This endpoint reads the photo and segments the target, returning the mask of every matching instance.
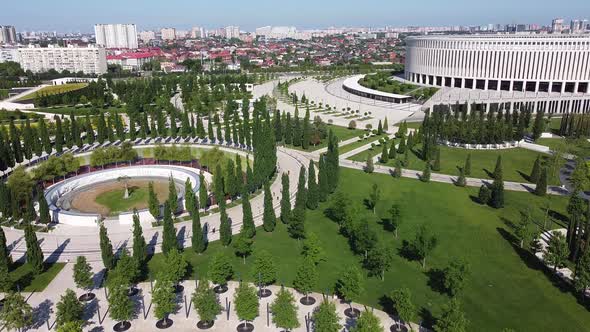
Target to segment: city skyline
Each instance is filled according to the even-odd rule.
[[[546,2],[541,6],[538,1],[527,0],[519,2],[500,0],[493,3],[475,3],[464,0],[453,0],[442,3],[431,0],[411,3],[383,3],[377,0],[364,1],[362,7],[358,7],[358,2],[348,0],[340,1],[329,0],[319,3],[308,0],[303,0],[296,3],[283,3],[278,9],[275,2],[262,0],[247,4],[236,0],[231,0],[221,3],[198,3],[182,0],[162,2],[141,2],[133,0],[124,3],[108,0],[98,3],[81,2],[68,0],[50,3],[34,0],[30,6],[23,7],[15,3],[5,3],[0,14],[0,24],[16,26],[19,31],[51,31],[92,33],[94,24],[125,23],[137,24],[139,30],[146,30],[169,26],[187,30],[194,26],[202,26],[210,28],[228,25],[238,25],[242,30],[251,31],[258,27],[269,25],[279,26],[284,25],[305,29],[348,26],[363,27],[406,26],[434,26],[533,23],[544,25],[549,25],[554,17],[569,19],[585,18],[590,8],[583,0],[571,0],[566,9],[558,2]],[[508,13],[518,13],[518,17]],[[71,15],[74,11],[78,15]]]

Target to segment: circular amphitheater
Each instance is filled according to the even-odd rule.
[[[185,183],[187,179],[191,182],[193,192],[197,192],[200,184],[198,171],[192,168],[180,166],[155,165],[137,166],[103,170],[77,176],[51,186],[45,192],[45,198],[49,205],[54,221],[66,225],[86,227],[97,227],[99,221],[105,218],[118,220],[120,224],[132,224],[133,209],[137,209],[142,222],[154,221],[154,217],[147,211],[147,187],[151,182],[160,203],[168,197],[169,178],[173,179],[178,197],[178,210],[184,209],[184,203]],[[107,200],[113,204],[104,204]]]

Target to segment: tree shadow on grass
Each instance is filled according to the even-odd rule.
[[[416,254],[416,252],[411,244],[411,243],[406,240],[403,240],[402,245],[398,250],[398,254],[402,257],[410,261],[420,261],[420,257]]]
[[[530,182],[531,182],[531,180],[530,175],[527,174],[519,170],[517,170],[517,172],[525,181]]]
[[[428,330],[433,330],[433,327],[436,322],[436,318],[433,315],[431,311],[426,308],[422,307],[418,312],[418,316],[422,319],[421,326],[430,329]]]
[[[427,284],[432,290],[441,294],[448,294],[448,292],[445,286],[444,285],[444,271],[440,269],[436,269],[432,268],[434,269],[428,269],[430,270],[424,272],[428,279]]]
[[[563,227],[567,227],[567,226],[569,222],[569,218],[565,215],[561,213],[554,210],[550,209],[548,213],[549,217],[553,219],[553,221],[557,223]]]
[[[484,168],[483,170],[489,178],[494,179],[494,177],[493,173],[488,170],[489,169]]]

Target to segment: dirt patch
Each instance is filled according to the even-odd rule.
[[[95,199],[100,195],[107,192],[116,191],[124,189],[124,183],[110,182],[109,183],[99,184],[78,193],[71,201],[71,210],[76,210],[85,213],[96,213],[105,216],[109,215],[111,211],[108,207],[98,203]],[[128,183],[129,188],[141,188],[147,190],[149,182],[153,182],[154,191],[157,196],[159,201],[162,202],[166,200],[168,196],[168,182],[155,180],[156,181],[140,180],[130,180]],[[129,208],[130,212],[133,208],[144,209],[148,207],[148,202],[147,199],[134,204]]]

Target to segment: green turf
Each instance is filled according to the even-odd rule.
[[[14,269],[9,273],[14,283],[19,285],[20,289],[26,292],[36,292],[43,291],[48,285],[57,275],[62,270],[65,265],[64,263],[54,263],[47,266],[44,272],[36,276],[33,273],[29,264],[17,264]]]
[[[463,167],[468,154],[471,154],[472,166],[472,171],[470,177],[477,178],[492,179],[491,173],[493,173],[498,155],[502,155],[503,173],[505,181],[523,182],[529,182],[528,177],[532,169],[535,159],[539,154],[544,162],[547,160],[548,156],[544,154],[529,150],[520,148],[507,149],[503,150],[469,150],[458,148],[454,148],[441,146],[441,170],[436,172],[442,174],[459,175],[459,167]],[[419,170],[423,170],[425,166],[425,162],[421,160],[420,150],[421,146],[416,146],[410,154],[410,161],[408,169]],[[366,161],[367,151],[362,152],[348,159],[356,161]],[[549,184],[559,184],[559,178],[555,175],[549,175]],[[372,153],[375,155],[381,153],[381,149],[378,146]],[[395,160],[390,160],[387,165],[392,167],[395,166]],[[403,155],[397,154],[398,159],[403,159]]]
[[[332,130],[335,135],[337,136],[339,141],[344,141],[359,136],[365,132],[364,130],[356,129],[349,129],[345,127],[334,125],[328,125],[328,130]],[[310,146],[307,150],[304,150],[300,147],[296,147],[292,145],[284,145],[287,147],[303,151],[313,151],[327,147],[328,141],[327,137],[322,140],[319,144],[314,146]]]
[[[149,194],[147,187],[129,187],[129,196],[126,200],[124,197],[125,189],[123,188],[123,184],[121,184],[122,189],[112,190],[100,194],[95,198],[96,202],[108,208],[109,208],[111,214],[132,210],[135,205],[147,202]]]
[[[343,146],[339,146],[339,153],[342,154],[346,153],[353,150],[372,143],[378,144],[376,142],[383,137],[385,136],[383,135],[373,135],[375,136],[367,137],[363,138],[363,140],[356,141],[349,144]]]
[[[560,146],[563,151],[585,158],[590,156],[590,143],[584,138],[576,139],[554,138],[540,138],[534,143],[541,145],[547,146],[553,150],[558,149]]]
[[[89,85],[87,83],[73,83],[69,84],[60,85],[52,86],[48,86],[44,87],[39,90],[21,97],[16,101],[21,101],[32,100],[41,95],[49,95],[60,94],[81,89]]]
[[[397,179],[381,174],[366,174],[360,171],[342,169],[340,190],[347,193],[367,217],[373,215],[361,205],[367,196],[373,183],[379,184],[382,192],[381,199],[377,206],[377,214],[383,218],[392,202],[400,203],[405,215],[397,240],[376,221],[369,224],[377,231],[378,236],[399,248],[404,240],[411,240],[419,224],[426,223],[438,237],[440,243],[428,261],[426,270],[422,270],[419,263],[396,255],[391,270],[385,274],[385,282],[375,277],[367,277],[359,302],[382,309],[382,297],[398,287],[410,287],[414,301],[421,313],[420,319],[432,325],[432,318],[440,314],[442,306],[449,298],[430,287],[429,276],[442,269],[454,258],[464,258],[471,264],[472,276],[461,298],[464,309],[470,321],[469,331],[499,331],[507,326],[518,331],[588,331],[589,313],[568,291],[559,290],[534,257],[514,247],[510,239],[510,229],[506,224],[516,221],[520,210],[530,208],[536,220],[540,222],[544,213],[539,207],[547,200],[527,193],[506,192],[506,208],[497,210],[474,203],[470,197],[477,194],[477,188],[460,188],[449,184],[425,183],[409,179]],[[306,228],[320,236],[327,260],[319,265],[320,279],[315,291],[332,291],[335,282],[345,267],[353,265],[360,266],[361,258],[353,254],[346,239],[338,234],[338,226],[323,215],[327,204],[321,204],[317,211],[307,211]],[[277,283],[292,284],[302,244],[288,237],[285,226],[279,224],[274,233],[266,233],[259,228],[255,240],[254,249],[265,249],[274,254],[279,272]],[[204,254],[197,255],[188,250],[184,253],[193,267],[188,276],[206,275],[208,261],[215,252],[224,251],[231,255],[236,270],[235,279],[256,280],[251,272],[253,257],[248,257],[245,265],[234,255],[231,247],[223,248],[218,241],[211,244]],[[565,213],[566,198],[552,197],[553,216]],[[163,256],[157,254],[149,263],[151,277],[162,268]]]

